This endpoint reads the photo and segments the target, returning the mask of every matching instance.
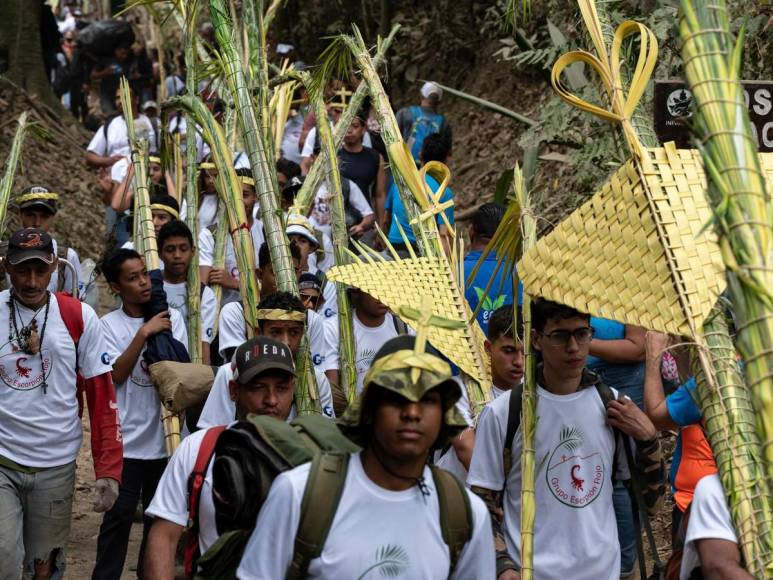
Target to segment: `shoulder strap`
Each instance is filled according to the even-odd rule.
[[[393,314],[392,316],[394,328],[399,337],[400,336],[408,334],[408,327],[406,323],[397,315]]]
[[[514,438],[520,424],[522,407],[523,382],[511,389],[508,411],[507,424],[503,452],[503,458],[504,474],[506,478],[510,471],[512,464],[512,448]]]
[[[103,132],[105,143],[106,151],[108,146],[108,134],[109,128],[112,123],[120,114],[113,114],[106,119],[103,125]]]
[[[320,556],[334,518],[344,488],[350,454],[323,453],[315,456],[312,461],[309,477],[303,495],[298,529],[296,535],[292,560],[286,578],[288,580],[299,580],[305,577],[311,560]]]
[[[57,301],[61,317],[76,347],[76,366],[77,364],[77,347],[84,330],[84,325],[81,302],[68,294],[57,291],[54,295]]]
[[[345,206],[348,206],[350,197],[351,189],[349,179],[343,177],[341,178],[342,194],[343,200]]]
[[[601,381],[595,382],[595,387],[602,401],[605,410],[607,406],[611,401],[615,400],[615,395],[611,388],[609,387]]]
[[[57,248],[57,257],[59,261],[57,269],[58,274],[57,287],[57,291],[61,291],[64,289],[65,281],[65,265],[61,260],[67,260],[68,255],[69,251],[69,247],[58,245]]]
[[[208,467],[214,454],[216,444],[219,436],[225,430],[226,426],[217,426],[208,429],[202,440],[193,470],[189,476],[188,483],[188,508],[189,530],[187,536],[184,558],[185,575],[188,579],[193,578],[195,562],[199,555],[198,530],[198,514],[201,492]]]
[[[471,537],[473,528],[472,511],[469,498],[463,484],[451,473],[430,464],[433,478],[438,495],[441,532],[444,541],[449,548],[450,562],[449,577],[453,574],[463,549]]]

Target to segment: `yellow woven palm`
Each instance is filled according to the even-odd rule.
[[[375,254],[368,254],[366,258],[361,256],[356,263],[331,268],[327,275],[327,280],[343,283],[359,289],[376,298],[395,311],[405,307],[421,310],[428,304],[427,297],[431,299],[432,314],[440,318],[462,322],[470,319],[469,307],[459,291],[447,261],[443,259],[423,257],[395,260],[387,260]],[[482,351],[482,334],[476,323],[452,329],[429,325],[427,332],[428,340],[463,371],[482,385],[488,385],[490,380],[482,359],[476,354]]]

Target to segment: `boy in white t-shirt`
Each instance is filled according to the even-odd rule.
[[[244,552],[236,577],[244,580],[285,578],[290,567],[298,578],[364,578],[368,572],[389,567],[393,576],[413,580],[433,578],[484,579],[494,578],[495,566],[490,520],[483,503],[450,474],[427,465],[432,448],[442,446],[467,425],[454,408],[460,392],[448,366],[435,351],[427,353],[414,337],[401,336],[387,342],[377,353],[360,398],[348,408],[338,425],[349,438],[363,447],[363,451],[344,456],[339,461],[343,486],[319,557],[312,557],[303,564],[295,557],[296,536],[303,527],[300,521],[301,505],[313,466],[308,463],[279,475],[273,483]],[[458,542],[443,539],[441,519],[455,520],[461,510],[465,510],[466,527]],[[440,485],[446,493],[442,498],[437,490]]]
[[[245,420],[248,414],[268,415],[284,421],[289,419],[293,401],[295,371],[292,352],[285,345],[266,337],[256,337],[240,345],[235,354],[233,378],[228,383],[229,397],[236,407],[236,420]],[[147,578],[158,580],[173,580],[175,576],[175,553],[180,538],[189,521],[188,484],[207,429],[201,429],[183,440],[168,463],[146,515],[155,518],[148,538],[145,573]],[[199,501],[198,521],[193,524],[198,528],[198,551],[202,555],[219,537],[215,521],[215,507],[212,497],[212,476],[213,462],[209,461]]]
[[[20,222],[23,228],[40,228],[49,233],[55,221],[58,209],[57,204],[60,194],[50,191],[47,187],[33,186],[24,189],[16,199],[19,209]],[[77,298],[84,285],[81,275],[80,261],[77,252],[72,248],[59,248],[56,240],[52,240],[54,245],[54,251],[61,260],[63,256],[72,267],[72,269],[61,264],[52,273],[51,280],[48,289],[51,293],[62,290],[71,293]]]
[[[157,241],[159,255],[164,265],[163,271],[164,287],[169,307],[178,311],[184,321],[188,321],[188,307],[187,278],[190,265],[196,250],[194,245],[192,233],[185,223],[179,220],[173,220],[162,227],[158,234]],[[202,351],[202,364],[210,364],[210,345],[214,337],[215,316],[217,308],[216,300],[213,290],[207,286],[201,285],[199,310],[201,347]]]
[[[108,256],[103,263],[102,270],[111,289],[121,297],[122,307],[104,316],[101,321],[107,344],[107,359],[113,363],[113,377],[123,432],[124,448],[124,462],[119,497],[112,509],[105,514],[98,536],[96,561],[92,578],[110,580],[121,577],[125,560],[131,528],[138,501],[142,500],[143,507],[149,504],[167,462],[165,437],[160,415],[161,404],[143,356],[148,340],[160,332],[170,331],[175,339],[187,348],[187,334],[184,322],[176,310],[164,311],[145,321],[143,311],[151,299],[151,281],[143,260],[134,250],[121,249]],[[139,553],[137,576],[143,578],[142,561],[149,523],[146,517]]]
[[[690,580],[696,571],[698,577],[740,580],[752,580],[753,576],[747,572],[743,566],[736,533],[731,518],[724,489],[718,474],[712,474],[702,478],[696,486],[692,503],[689,508],[689,516],[680,572],[680,580]]]
[[[612,477],[628,477],[625,455],[619,452],[613,427],[634,440],[638,465],[643,466],[642,483],[644,488],[659,482],[659,495],[645,497],[649,507],[655,506],[663,494],[665,469],[655,426],[629,398],[611,399],[606,409],[601,396],[603,388],[597,376],[584,369],[593,333],[588,315],[569,307],[539,298],[532,303],[532,337],[535,350],[541,353],[543,362],[537,369],[537,427],[535,435],[536,455],[539,467],[536,474],[535,487],[537,517],[534,530],[534,571],[540,580],[580,580],[619,579],[620,557],[612,495]],[[505,393],[484,408],[478,419],[473,453],[467,483],[486,503],[493,517],[498,579],[518,579],[520,567],[521,430],[519,426],[510,445],[511,468],[506,473],[504,454],[513,391]],[[630,444],[628,437],[623,437],[620,444]]]

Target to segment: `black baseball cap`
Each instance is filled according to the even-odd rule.
[[[39,259],[49,264],[53,263],[55,258],[55,253],[52,239],[50,235],[42,229],[36,228],[27,228],[16,231],[11,237],[9,241],[6,260],[11,264],[15,265],[28,260]]]
[[[17,198],[17,203],[20,210],[36,207],[46,210],[53,215],[57,213],[57,206],[58,194],[43,186],[32,186],[24,189]]]
[[[246,384],[263,372],[270,370],[281,370],[296,376],[293,356],[289,348],[285,344],[263,336],[258,336],[247,341],[240,345],[234,353],[233,362],[234,369],[233,380],[241,384]]]
[[[322,283],[316,275],[312,273],[306,272],[301,275],[298,282],[299,291],[302,290],[315,290],[321,293],[322,287]]]

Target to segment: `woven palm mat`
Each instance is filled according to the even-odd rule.
[[[327,274],[327,280],[343,283],[361,290],[376,298],[394,311],[405,306],[421,310],[423,296],[432,297],[432,314],[449,320],[468,321],[470,317],[469,307],[453,281],[453,276],[446,261],[435,258],[419,257],[412,259],[374,261],[359,259],[358,263],[332,267]],[[476,321],[460,329],[447,329],[430,325],[428,332],[429,342],[468,375],[478,382],[485,390],[490,381],[482,357],[476,353],[482,353],[483,335]]]
[[[633,159],[624,164],[596,194],[525,254],[518,266],[525,290],[530,294],[568,305],[593,315],[668,333],[692,335],[687,316],[691,316],[695,328],[699,328],[725,286],[724,266],[713,229],[707,226],[712,214],[705,195],[706,182],[700,154],[697,150],[677,149],[670,143],[663,148],[650,148],[646,152],[650,159],[641,164],[651,196],[650,201]],[[773,184],[773,154],[761,154],[760,159],[769,184]],[[669,267],[668,253],[672,256],[674,268]]]

